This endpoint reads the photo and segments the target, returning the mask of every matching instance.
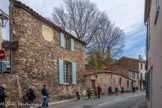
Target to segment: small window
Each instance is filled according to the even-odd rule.
[[[127,88],[129,88],[129,80],[127,80]]]
[[[70,63],[68,62],[64,62],[64,84],[69,84],[70,82],[70,72],[71,74],[70,70],[71,71],[70,67]]]
[[[95,87],[95,80],[91,80],[91,88],[94,89]]]
[[[135,74],[136,73],[132,72],[132,78],[135,78]]]
[[[142,67],[143,65],[141,62],[141,70],[144,68]]]
[[[158,12],[160,8],[160,0],[156,0],[156,12]]]
[[[65,44],[63,45],[65,45],[65,49],[70,49],[70,39],[67,37],[66,36],[64,42],[65,40]]]

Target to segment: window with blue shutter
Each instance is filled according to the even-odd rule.
[[[65,38],[63,33],[60,33],[60,46],[64,48],[65,48]]]
[[[72,63],[72,84],[76,84],[76,63]]]
[[[74,51],[74,39],[71,38],[71,51]]]
[[[60,59],[59,60],[59,84],[64,84],[64,61]]]

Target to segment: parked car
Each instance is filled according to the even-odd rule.
[[[0,64],[1,64],[1,62],[4,64],[2,66],[4,67],[2,69],[3,69],[3,73],[10,73],[10,61],[0,61]],[[0,67],[2,67],[0,66]],[[0,69],[1,69],[1,68]]]

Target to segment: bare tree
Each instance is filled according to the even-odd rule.
[[[65,8],[62,7],[62,6],[58,8],[59,7],[55,7],[53,12],[52,14],[54,22],[54,23],[62,28],[75,36],[79,39],[87,43],[87,45],[89,44],[91,40],[96,34],[100,27],[102,26],[101,23],[103,20],[103,16],[104,18],[105,14],[100,12],[97,8],[93,3],[89,2],[89,0],[64,0],[65,4]]]
[[[105,53],[107,46],[110,46],[111,48],[111,55],[115,56],[119,54],[122,50],[124,46],[124,35],[123,31],[119,28],[114,26],[107,16],[108,15],[103,12],[99,11],[95,4],[92,3],[88,0],[64,0],[65,4],[65,8],[62,7],[64,6],[59,7],[55,7],[52,14],[53,19],[54,23],[62,28],[75,36],[79,39],[87,43],[86,49],[88,53],[89,51],[93,52],[97,50],[100,51],[102,51],[102,53]]]
[[[119,55],[117,54],[121,53],[124,47],[124,39],[125,35],[123,31],[119,28],[114,26],[114,24],[112,24],[110,20],[107,17],[107,21],[106,19],[101,29],[97,31],[96,35],[93,38],[90,44],[91,51],[93,51],[97,49],[97,50],[101,50],[104,53],[106,53],[107,47],[108,46],[112,47],[111,48],[111,56],[114,56],[112,57]]]

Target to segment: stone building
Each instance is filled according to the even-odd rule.
[[[102,89],[102,93],[105,94],[109,93],[108,92],[108,88],[111,86],[112,87],[112,91],[115,92],[115,88],[117,87],[121,88],[122,86],[124,89],[124,91],[132,91],[132,87],[135,86],[136,82],[136,81],[125,76],[120,74],[117,72],[115,72],[107,70],[98,69],[91,67],[87,68],[86,67],[85,76],[86,87],[89,87],[93,89],[99,85],[100,85]]]
[[[146,66],[146,61],[142,59],[141,55],[139,55],[139,59],[134,58],[124,57],[120,58],[116,63],[112,64],[112,70],[114,71],[121,72],[119,73],[130,78],[136,80],[136,87],[138,87],[138,90],[144,90],[145,88],[145,82]]]
[[[145,7],[144,18],[144,22],[147,28],[146,31],[147,31],[146,40],[146,62],[147,66],[146,81],[146,93],[147,107],[150,108],[162,108],[162,101],[161,103],[162,97],[162,58],[162,19],[162,0],[145,0]]]
[[[121,73],[124,73],[126,69],[127,71],[127,69],[121,66],[120,70],[113,70],[115,71],[111,70],[114,69],[113,65],[111,65],[111,61],[109,60],[107,62],[106,68],[107,68],[106,70],[100,69],[99,69],[92,67],[86,68],[85,73],[85,79],[86,85],[85,87],[94,89],[94,87],[96,87],[100,85],[104,94],[108,93],[108,89],[111,85],[113,92],[115,92],[115,88],[117,87],[122,88],[120,87],[124,87],[124,91],[132,91],[132,87],[134,87],[136,83],[136,80],[129,78],[130,77]],[[108,58],[110,58],[110,47],[107,47],[107,54]]]
[[[37,13],[32,9],[19,1],[15,0],[10,0],[9,12],[10,20],[10,36],[12,42],[17,41],[19,42],[19,48],[13,51],[13,58],[11,63],[12,69],[10,74],[6,74],[0,75],[0,79],[1,79],[0,83],[6,83],[8,87],[7,92],[11,100],[17,103],[23,101],[21,102],[26,102],[27,96],[26,98],[26,93],[29,87],[34,86],[35,93],[37,98],[34,103],[39,104],[43,101],[42,98],[41,91],[43,84],[46,84],[49,94],[49,102],[57,101],[68,98],[71,98],[75,96],[77,87],[82,87],[82,83],[84,79],[85,65],[85,56],[84,49],[86,44],[80,40],[73,36],[43,17]]]

